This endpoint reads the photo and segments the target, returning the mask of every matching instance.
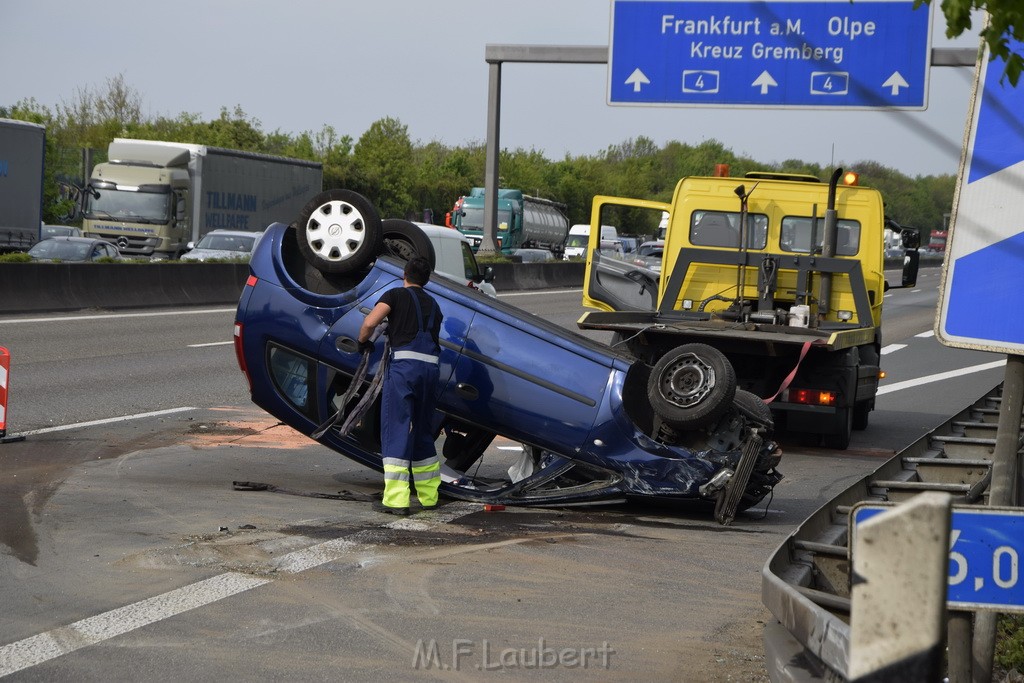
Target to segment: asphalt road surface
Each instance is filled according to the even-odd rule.
[[[931,337],[939,270],[925,271],[916,290],[895,290],[887,296],[884,365],[888,373],[870,425],[845,453],[803,447],[784,438],[783,479],[770,499],[721,528],[706,511],[635,505],[600,508],[483,510],[480,505],[454,503],[401,520],[373,512],[366,500],[380,492],[379,476],[302,437],[251,405],[231,347],[231,308],[17,317],[0,321],[0,343],[12,353],[8,433],[24,435],[24,441],[0,444],[0,674],[15,680],[370,680],[530,678],[626,680],[767,681],[760,633],[768,614],[760,602],[760,569],[769,555],[796,525],[845,487],[1002,380],[1001,356],[943,348]],[[572,329],[582,310],[578,292],[512,293],[502,298]],[[235,480],[266,482],[292,491],[326,493],[336,499],[232,489]],[[488,466],[503,466],[504,450],[486,455]]]

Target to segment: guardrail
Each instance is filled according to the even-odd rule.
[[[772,681],[842,681],[848,679],[850,628],[850,573],[854,558],[849,543],[849,513],[859,501],[903,501],[918,493],[931,490],[948,492],[957,504],[982,504],[988,495],[1001,385],[902,451],[873,472],[849,487],[808,518],[778,547],[762,569],[762,602],[778,620],[767,625],[764,634],[766,664]]]

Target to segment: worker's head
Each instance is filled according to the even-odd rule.
[[[428,260],[421,256],[417,256],[407,262],[404,269],[404,278],[407,283],[415,285],[422,286],[428,282],[432,269]]]

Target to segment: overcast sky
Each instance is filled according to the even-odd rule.
[[[389,116],[400,119],[416,142],[436,140],[452,145],[485,141],[488,71],[483,54],[486,44],[609,45],[610,0],[177,0],[173,2],[111,0],[95,3],[66,0],[0,0],[0,106],[30,97],[51,108],[72,101],[78,88],[103,91],[108,80],[120,74],[142,96],[145,115],[173,117],[188,111],[209,120],[238,105],[266,131],[319,131],[326,123],[357,140],[374,120]],[[660,145],[672,139],[693,145],[714,138],[735,152],[768,163],[794,158],[825,165],[873,160],[911,175],[957,173],[973,68],[931,68],[929,106],[924,112],[724,109],[608,106],[606,65],[509,64],[502,69],[501,147],[536,149],[555,161],[566,155],[590,155],[640,134]],[[977,31],[952,43],[944,38],[945,22],[936,7],[933,47],[978,47]]]

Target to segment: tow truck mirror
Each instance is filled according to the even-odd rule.
[[[901,235],[901,243],[904,248],[910,250],[918,249],[920,245],[920,230],[909,228],[903,228]]]
[[[911,249],[906,252],[904,256],[904,263],[902,279],[902,287],[915,287],[919,269],[920,253],[915,249]]]

